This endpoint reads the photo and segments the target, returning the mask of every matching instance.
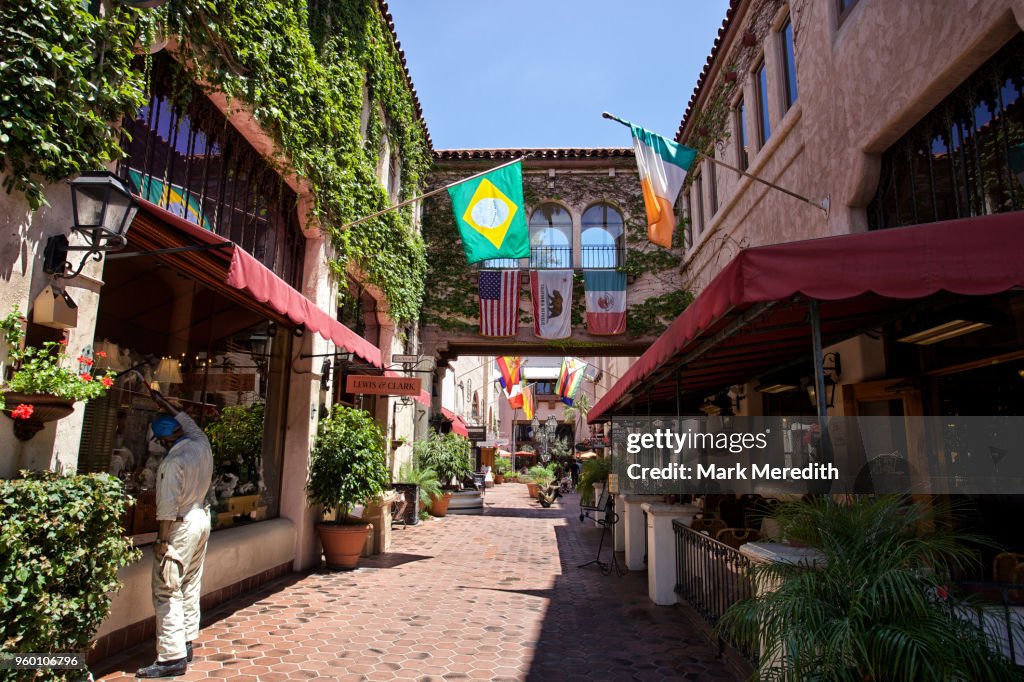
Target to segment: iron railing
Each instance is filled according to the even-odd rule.
[[[530,269],[573,269],[573,255],[571,246],[532,246],[529,264]]]
[[[678,520],[673,520],[676,545],[676,592],[711,628],[715,626],[730,606],[752,595],[750,572],[750,561],[737,550],[702,533],[693,530]],[[729,640],[719,637],[718,642],[721,653],[727,643],[752,663],[756,665],[758,650],[757,642]]]
[[[623,254],[621,249],[616,246],[608,245],[604,246],[581,246],[581,266],[585,269],[614,269],[623,265]]]
[[[962,590],[982,598],[967,612],[962,614],[981,629],[994,647],[999,650],[1016,665],[1024,666],[1024,610],[1020,606],[1024,600],[1024,584],[1016,584],[993,582],[962,581],[957,583]]]

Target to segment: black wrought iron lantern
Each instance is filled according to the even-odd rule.
[[[56,235],[49,238],[44,253],[44,271],[54,276],[69,278],[79,274],[91,255],[99,262],[103,253],[122,249],[127,243],[126,235],[138,209],[138,205],[133,198],[129,188],[121,179],[107,171],[86,171],[74,180],[70,181],[73,217],[73,230],[85,236],[88,243],[83,246],[70,246],[66,235]],[[65,260],[69,251],[87,251],[86,255],[72,274],[66,274],[73,266]]]

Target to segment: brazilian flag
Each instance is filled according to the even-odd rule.
[[[522,160],[515,163],[495,170],[452,187],[448,189],[468,263],[499,258],[526,258],[530,256],[529,232],[525,215],[522,180]]]

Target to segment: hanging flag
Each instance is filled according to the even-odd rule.
[[[675,222],[674,205],[686,177],[697,155],[697,150],[676,143],[638,126],[630,124],[648,223],[648,237],[650,242],[671,249]]]
[[[556,393],[561,399],[565,403],[571,407],[574,403],[575,397],[582,383],[587,365],[585,362],[576,358],[564,357],[556,385]]]
[[[525,258],[530,256],[529,233],[524,208],[522,177],[522,161],[448,188],[457,225],[459,229],[468,264],[496,258]]]
[[[587,331],[593,335],[614,335],[626,333],[626,273],[610,270],[584,271]]]
[[[522,274],[517,270],[503,270],[501,271],[481,271],[479,275],[480,335],[487,337],[506,337],[515,336],[518,332],[519,294]]]
[[[518,409],[523,407],[524,401],[524,394],[521,384],[516,384],[512,386],[511,391],[505,391],[509,404],[512,409]]]
[[[532,270],[531,275],[531,288],[534,310],[534,326],[536,337],[544,339],[557,339],[568,338],[571,334],[571,319],[573,270]]]
[[[134,169],[128,169],[128,179],[134,192],[142,198],[186,220],[202,227],[207,230],[212,230],[212,226],[203,214],[198,195],[193,193],[178,185],[163,182]]]
[[[526,421],[534,419],[535,409],[535,386],[532,384],[527,385],[524,380],[521,391],[522,399],[522,407]]]
[[[503,389],[507,391],[509,387],[515,386],[520,383],[520,370],[522,363],[522,359],[517,356],[500,356],[496,359],[496,363],[501,374],[499,380]]]

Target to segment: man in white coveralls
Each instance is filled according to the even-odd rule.
[[[154,547],[153,598],[156,616],[157,658],[154,663],[137,671],[136,676],[142,678],[171,677],[184,674],[192,657],[192,640],[199,635],[201,578],[210,530],[210,518],[206,500],[213,473],[212,451],[208,438],[191,417],[176,408],[154,390],[152,397],[167,414],[157,417],[152,424],[153,437],[169,451],[158,468],[156,487],[158,537]]]

